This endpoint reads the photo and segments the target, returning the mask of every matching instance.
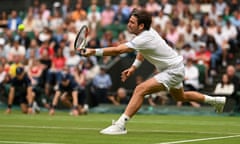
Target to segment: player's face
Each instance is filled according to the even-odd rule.
[[[139,34],[142,30],[140,25],[138,25],[137,18],[133,16],[131,16],[128,23],[127,27],[129,32],[133,34],[137,34],[135,35]]]

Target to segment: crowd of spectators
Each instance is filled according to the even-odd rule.
[[[1,10],[0,21],[0,79],[1,95],[8,96],[7,85],[11,83],[11,79],[15,77],[17,67],[24,67],[25,71],[32,83],[33,89],[36,93],[35,99],[39,99],[37,103],[48,108],[57,85],[61,80],[61,74],[64,69],[74,76],[75,80],[82,89],[86,89],[92,81],[94,83],[90,89],[90,94],[101,90],[101,73],[105,76],[105,81],[103,89],[108,89],[111,85],[111,76],[107,76],[106,70],[101,67],[108,65],[114,57],[107,56],[103,57],[98,57],[94,56],[87,58],[77,55],[74,51],[73,44],[76,34],[82,25],[87,25],[90,29],[90,33],[88,37],[88,46],[94,48],[113,46],[131,40],[134,36],[128,33],[126,29],[126,25],[130,14],[133,9],[145,9],[152,14],[153,18],[152,27],[175,49],[183,56],[187,66],[189,61],[193,64],[189,70],[189,74],[185,81],[186,87],[197,90],[201,89],[210,82],[209,80],[215,77],[221,69],[227,67],[232,59],[234,59],[239,50],[240,36],[240,12],[238,0],[230,0],[227,2],[223,0],[217,0],[213,1],[209,0],[189,0],[187,4],[182,0],[178,0],[174,3],[171,3],[167,0],[147,0],[144,4],[137,0],[128,1],[126,0],[120,0],[119,3],[114,4],[109,0],[105,0],[103,5],[99,5],[97,0],[91,0],[90,5],[83,7],[84,0],[77,0],[74,4],[69,0],[64,0],[61,2],[55,2],[50,6],[40,2],[39,0],[34,0],[32,5],[22,14],[12,9],[10,13]],[[20,24],[24,24],[24,30],[17,29]],[[99,95],[96,104],[106,99],[99,100]],[[107,95],[103,91],[98,94]],[[225,74],[223,79],[224,83],[226,78]],[[127,55],[121,55],[122,58]]]

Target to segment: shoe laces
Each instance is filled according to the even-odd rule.
[[[112,120],[112,125],[115,125],[116,123],[116,121],[114,120]]]

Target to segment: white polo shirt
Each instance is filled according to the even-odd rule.
[[[168,67],[173,67],[178,65],[179,63],[183,62],[183,57],[179,55],[178,54],[175,50],[168,45],[165,41],[154,29],[150,28],[150,30],[143,31],[143,32],[138,35],[132,40],[126,43],[126,45],[130,48],[135,49],[136,51],[141,53],[144,57],[146,59],[151,63],[156,66],[157,69],[161,71],[170,68]]]

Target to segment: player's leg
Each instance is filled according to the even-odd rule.
[[[142,104],[144,100],[144,96],[149,94],[156,93],[160,91],[166,91],[166,89],[164,85],[160,83],[159,83],[154,79],[156,78],[151,78],[140,84],[136,87],[130,101],[129,102],[124,113],[126,115],[130,117],[130,118],[138,111]]]
[[[181,87],[179,88],[171,88],[169,92],[177,101],[185,101],[190,102],[188,101],[202,102],[210,104],[214,106],[216,110],[216,112],[222,112],[225,104],[226,98],[224,97],[214,97],[206,95],[203,94],[195,91],[190,91],[184,92],[183,88]]]
[[[138,85],[137,86],[134,91],[130,101],[129,102],[126,108],[124,113],[121,115],[119,119],[110,126],[105,129],[103,129],[100,133],[104,134],[108,134],[112,135],[117,134],[126,134],[127,132],[125,128],[125,126],[127,122],[130,118],[134,116],[134,114],[138,111],[142,104],[144,100],[144,96],[150,94],[166,90],[166,87],[161,83],[157,82],[155,78],[151,78],[142,83]]]

